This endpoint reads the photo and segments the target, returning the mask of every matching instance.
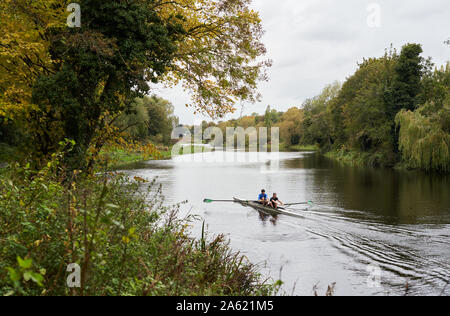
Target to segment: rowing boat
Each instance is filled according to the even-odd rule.
[[[234,198],[235,202],[240,204],[245,207],[250,207],[257,210],[258,211],[271,216],[285,215],[293,217],[303,218],[304,217],[296,213],[288,211],[282,207],[278,207],[277,209],[267,206],[265,206],[257,202],[253,201],[247,201]]]

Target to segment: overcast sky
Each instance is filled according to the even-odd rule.
[[[436,64],[441,65],[450,59],[450,47],[442,43],[450,37],[450,0],[383,0],[379,1],[349,0],[253,0],[252,7],[260,13],[266,33],[263,40],[268,50],[267,57],[273,60],[273,67],[269,70],[270,82],[261,83],[259,89],[263,96],[262,103],[244,105],[244,114],[250,114],[254,112],[263,113],[269,104],[275,109],[284,111],[294,106],[301,106],[304,100],[319,94],[324,86],[337,80],[342,82],[357,69],[357,63],[365,57],[377,57],[382,56],[391,43],[399,50],[403,44],[412,42],[423,44],[424,56],[431,56]],[[172,102],[175,107],[175,113],[183,124],[198,124],[205,118],[198,115],[194,117],[192,109],[184,107],[190,98],[181,88],[169,89],[156,88],[154,92]],[[237,113],[226,118],[239,117],[240,108]],[[378,8],[381,15],[377,16]]]

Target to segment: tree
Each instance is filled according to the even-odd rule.
[[[0,4],[0,29],[2,33],[0,41],[0,116],[16,120],[26,118],[24,114],[28,110],[34,108],[31,102],[31,89],[34,82],[41,74],[53,74],[53,63],[48,51],[49,45],[49,39],[46,30],[51,27],[56,28],[63,26],[65,8],[64,1],[58,0],[2,0]]]
[[[348,89],[352,90],[348,95],[349,97],[342,99],[344,102],[342,106],[345,130],[348,138],[347,143],[349,147],[362,152],[384,152],[387,159],[392,151],[391,130],[392,122],[386,112],[386,107],[383,93],[390,82],[390,78],[392,77],[391,70],[395,64],[395,55],[387,55],[382,58],[365,60],[358,70],[344,85],[342,89],[343,93]]]
[[[295,107],[290,109],[282,115],[280,122],[276,126],[280,128],[280,137],[282,142],[288,146],[295,145],[299,144],[302,134],[302,125],[304,117],[303,110]]]
[[[170,145],[172,140],[172,132],[179,124],[178,118],[174,116],[174,107],[170,102],[154,95],[153,97],[136,98],[132,104],[130,110],[121,114],[114,122],[113,126],[121,137],[115,139],[110,142],[130,151],[136,151],[141,152],[148,157],[160,157],[156,151],[154,144],[161,145]]]
[[[162,20],[153,8],[156,2],[152,0],[140,1],[121,1],[107,2],[96,0],[86,0],[82,2],[83,12],[83,27],[71,29],[66,27],[47,25],[43,33],[48,42],[48,52],[52,67],[47,71],[40,71],[32,84],[32,94],[31,101],[34,107],[27,113],[36,124],[31,131],[33,139],[37,139],[35,152],[46,156],[55,150],[57,145],[61,139],[68,138],[76,141],[76,146],[66,163],[75,168],[84,168],[86,164],[86,154],[93,143],[97,153],[105,141],[105,137],[99,137],[97,132],[108,130],[106,126],[117,118],[121,112],[129,110],[135,97],[141,96],[149,91],[148,82],[157,82],[166,71],[172,61],[177,48],[175,44],[182,36],[183,30],[177,17]],[[38,7],[27,7],[18,9],[28,14],[28,9],[35,15]],[[42,128],[37,127],[42,121],[48,123]]]
[[[420,44],[408,44],[403,47],[401,53],[398,58],[395,68],[395,78],[392,89],[392,97],[389,103],[388,112],[389,117],[394,118],[397,113],[402,109],[404,109],[412,111],[417,108],[418,103],[417,96],[422,92],[422,85],[421,80],[428,68],[427,61],[421,56],[423,50]]]
[[[304,144],[318,144],[322,150],[330,150],[336,141],[336,140],[333,134],[333,117],[331,114],[335,112],[333,107],[341,109],[341,104],[335,105],[334,103],[337,97],[340,92],[341,86],[338,82],[336,82],[327,86],[322,90],[321,94],[311,99],[306,100],[303,104],[302,107],[304,111],[304,118],[302,122],[302,138],[301,142]],[[342,121],[342,115],[337,119],[338,123]]]
[[[268,128],[271,128],[272,124],[272,113],[270,105],[266,108],[266,109],[264,117],[264,126]]]
[[[256,102],[260,97],[257,88],[257,82],[267,80],[266,69],[271,66],[271,61],[260,59],[266,52],[266,48],[262,42],[263,30],[259,14],[250,8],[251,0],[177,0],[168,2],[160,0],[155,8],[164,19],[181,14],[184,18],[183,26],[186,31],[186,39],[177,43],[178,47],[174,62],[169,67],[169,71],[166,77],[170,86],[181,82],[185,88],[192,93],[192,106],[196,112],[206,113],[212,118],[222,118],[225,114],[235,112],[235,102]]]
[[[433,170],[446,172],[450,172],[450,107],[449,98],[447,98],[446,104],[442,109],[430,116],[423,115],[422,108],[414,112],[403,110],[397,115],[396,121],[400,128],[400,134],[399,143],[403,156],[404,161],[412,168],[420,168],[429,171]],[[425,104],[424,108],[428,107]]]
[[[179,124],[178,118],[174,116],[174,108],[172,104],[168,101],[163,99],[156,96],[146,97],[138,101],[142,103],[146,110],[148,114],[149,119],[148,126],[148,134],[152,140],[158,143],[163,143],[167,145],[171,142],[171,133],[174,127]]]
[[[447,172],[450,171],[450,156],[449,152],[450,142],[450,62],[444,67],[442,67],[429,74],[423,79],[424,85],[424,92],[422,95],[423,105],[413,112],[412,111],[402,110],[396,117],[396,123],[399,129],[399,146],[402,153],[403,160],[409,167],[430,170]]]
[[[149,135],[148,127],[150,118],[148,110],[144,104],[143,99],[137,98],[130,109],[129,113],[122,113],[117,119],[114,124],[120,131],[126,133],[126,135],[132,139],[137,140],[145,140]]]
[[[250,0],[177,0],[168,2],[159,0],[110,1],[82,0],[82,28],[68,29],[66,25],[66,0],[4,0],[0,5],[0,22],[2,33],[7,35],[0,41],[0,67],[4,70],[0,74],[0,115],[17,121],[26,126],[29,142],[25,148],[31,150],[35,161],[42,162],[56,150],[61,139],[68,138],[75,140],[76,144],[71,165],[78,167],[84,163],[86,152],[95,155],[112,134],[111,125],[122,113],[130,110],[134,99],[149,93],[149,83],[165,82],[169,85],[183,82],[184,86],[193,92],[196,112],[204,112],[218,117],[234,110],[233,105],[237,100],[254,101],[258,98],[257,82],[266,78],[265,69],[270,63],[259,59],[266,51],[260,40],[263,32],[258,14],[249,8]]]
[[[32,102],[32,87],[39,76],[54,74],[54,62],[49,53],[49,35],[47,31],[50,27],[56,29],[64,26],[65,2],[60,0],[5,0],[0,2],[0,29],[2,33],[0,40],[0,116],[7,125],[9,131],[7,135],[11,135],[11,127],[21,130],[20,141],[13,145],[23,145],[22,151],[27,152],[31,149],[36,149],[34,157],[41,157],[43,151],[48,152],[47,148],[58,145],[51,141],[62,134],[61,125],[56,119],[52,120],[44,113],[48,109],[41,109]],[[22,132],[30,137],[23,137]]]

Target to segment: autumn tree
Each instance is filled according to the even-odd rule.
[[[281,140],[284,144],[288,146],[300,144],[299,143],[302,136],[302,127],[304,116],[303,110],[295,107],[290,109],[281,116],[280,122],[275,126],[280,128],[280,136]]]
[[[76,140],[73,163],[79,164],[90,148],[97,153],[111,131],[110,127],[123,111],[129,111],[135,98],[149,92],[149,83],[166,82],[169,86],[182,82],[193,94],[195,111],[206,113],[213,117],[219,117],[234,110],[234,104],[238,101],[254,101],[258,98],[257,81],[265,79],[265,69],[270,63],[259,59],[266,51],[260,40],[263,32],[258,14],[250,9],[248,0],[183,0],[167,2],[158,0],[110,1],[86,0],[80,1],[82,12],[82,28],[69,29],[65,26],[67,1],[59,0],[30,1],[25,0],[6,0],[1,3],[2,15],[0,21],[3,33],[8,35],[0,42],[0,65],[4,70],[0,77],[1,102],[0,115],[14,120],[23,119],[30,141],[26,149],[31,149],[40,161],[54,151],[62,137]]]
[[[267,80],[266,69],[271,66],[271,61],[262,58],[267,51],[261,40],[264,33],[259,14],[250,8],[251,0],[176,0],[168,2],[160,0],[155,9],[163,18],[169,18],[175,15],[181,15],[185,17],[183,26],[186,32],[186,39],[179,42],[175,56],[175,62],[169,66],[166,83],[170,86],[181,83],[185,89],[191,92],[192,101],[189,105],[193,107],[194,111],[206,114],[213,118],[221,118],[226,114],[234,112],[236,102],[255,102],[261,98],[257,88],[258,81]]]
[[[0,2],[0,29],[2,33],[0,40],[0,117],[9,131],[13,126],[29,136],[28,138],[20,137],[22,148],[35,150],[36,156],[42,156],[42,152],[46,151],[53,145],[54,135],[62,135],[61,124],[46,115],[47,108],[43,109],[32,103],[32,87],[39,76],[54,74],[54,64],[49,52],[50,43],[48,30],[52,28],[56,29],[64,26],[65,19],[66,1],[56,0],[6,0]]]

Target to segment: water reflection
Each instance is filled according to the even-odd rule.
[[[169,204],[189,200],[186,211],[204,217],[212,234],[224,233],[229,237],[234,248],[241,251],[256,263],[265,262],[266,272],[277,278],[282,269],[282,278],[289,293],[296,282],[296,294],[310,295],[314,284],[325,286],[337,282],[337,295],[372,294],[405,295],[405,283],[409,284],[409,294],[441,294],[450,277],[450,215],[449,176],[376,169],[356,168],[344,166],[312,153],[280,153],[278,158],[267,154],[263,161],[253,162],[247,160],[204,163],[186,160],[151,162],[138,165],[135,170],[128,170],[131,174],[152,179],[156,176],[163,187]],[[273,217],[233,203],[204,204],[202,199],[229,199],[236,197],[245,200],[254,200],[263,186],[269,193],[278,192],[284,202],[314,201],[316,206],[305,210],[297,210],[299,216],[293,217],[284,215]],[[367,287],[368,269],[372,265],[382,270],[382,283],[380,288]],[[197,236],[201,233],[201,225],[192,233]],[[238,153],[238,157],[245,158],[245,153]],[[450,287],[445,293],[450,295]]]
[[[278,225],[277,224],[278,219],[278,215],[269,215],[263,212],[259,211],[257,211],[259,215],[259,218],[263,224],[267,224],[267,222],[269,222],[274,226]]]
[[[285,161],[284,167],[291,168],[312,169],[316,165],[314,176],[312,180],[315,188],[314,194],[318,200],[328,206],[336,207],[348,210],[355,210],[372,213],[387,223],[396,224],[433,223],[449,223],[450,205],[450,197],[449,193],[450,179],[449,175],[430,175],[419,172],[396,171],[383,169],[360,168],[345,166],[315,154],[310,154],[304,159],[296,159]]]

